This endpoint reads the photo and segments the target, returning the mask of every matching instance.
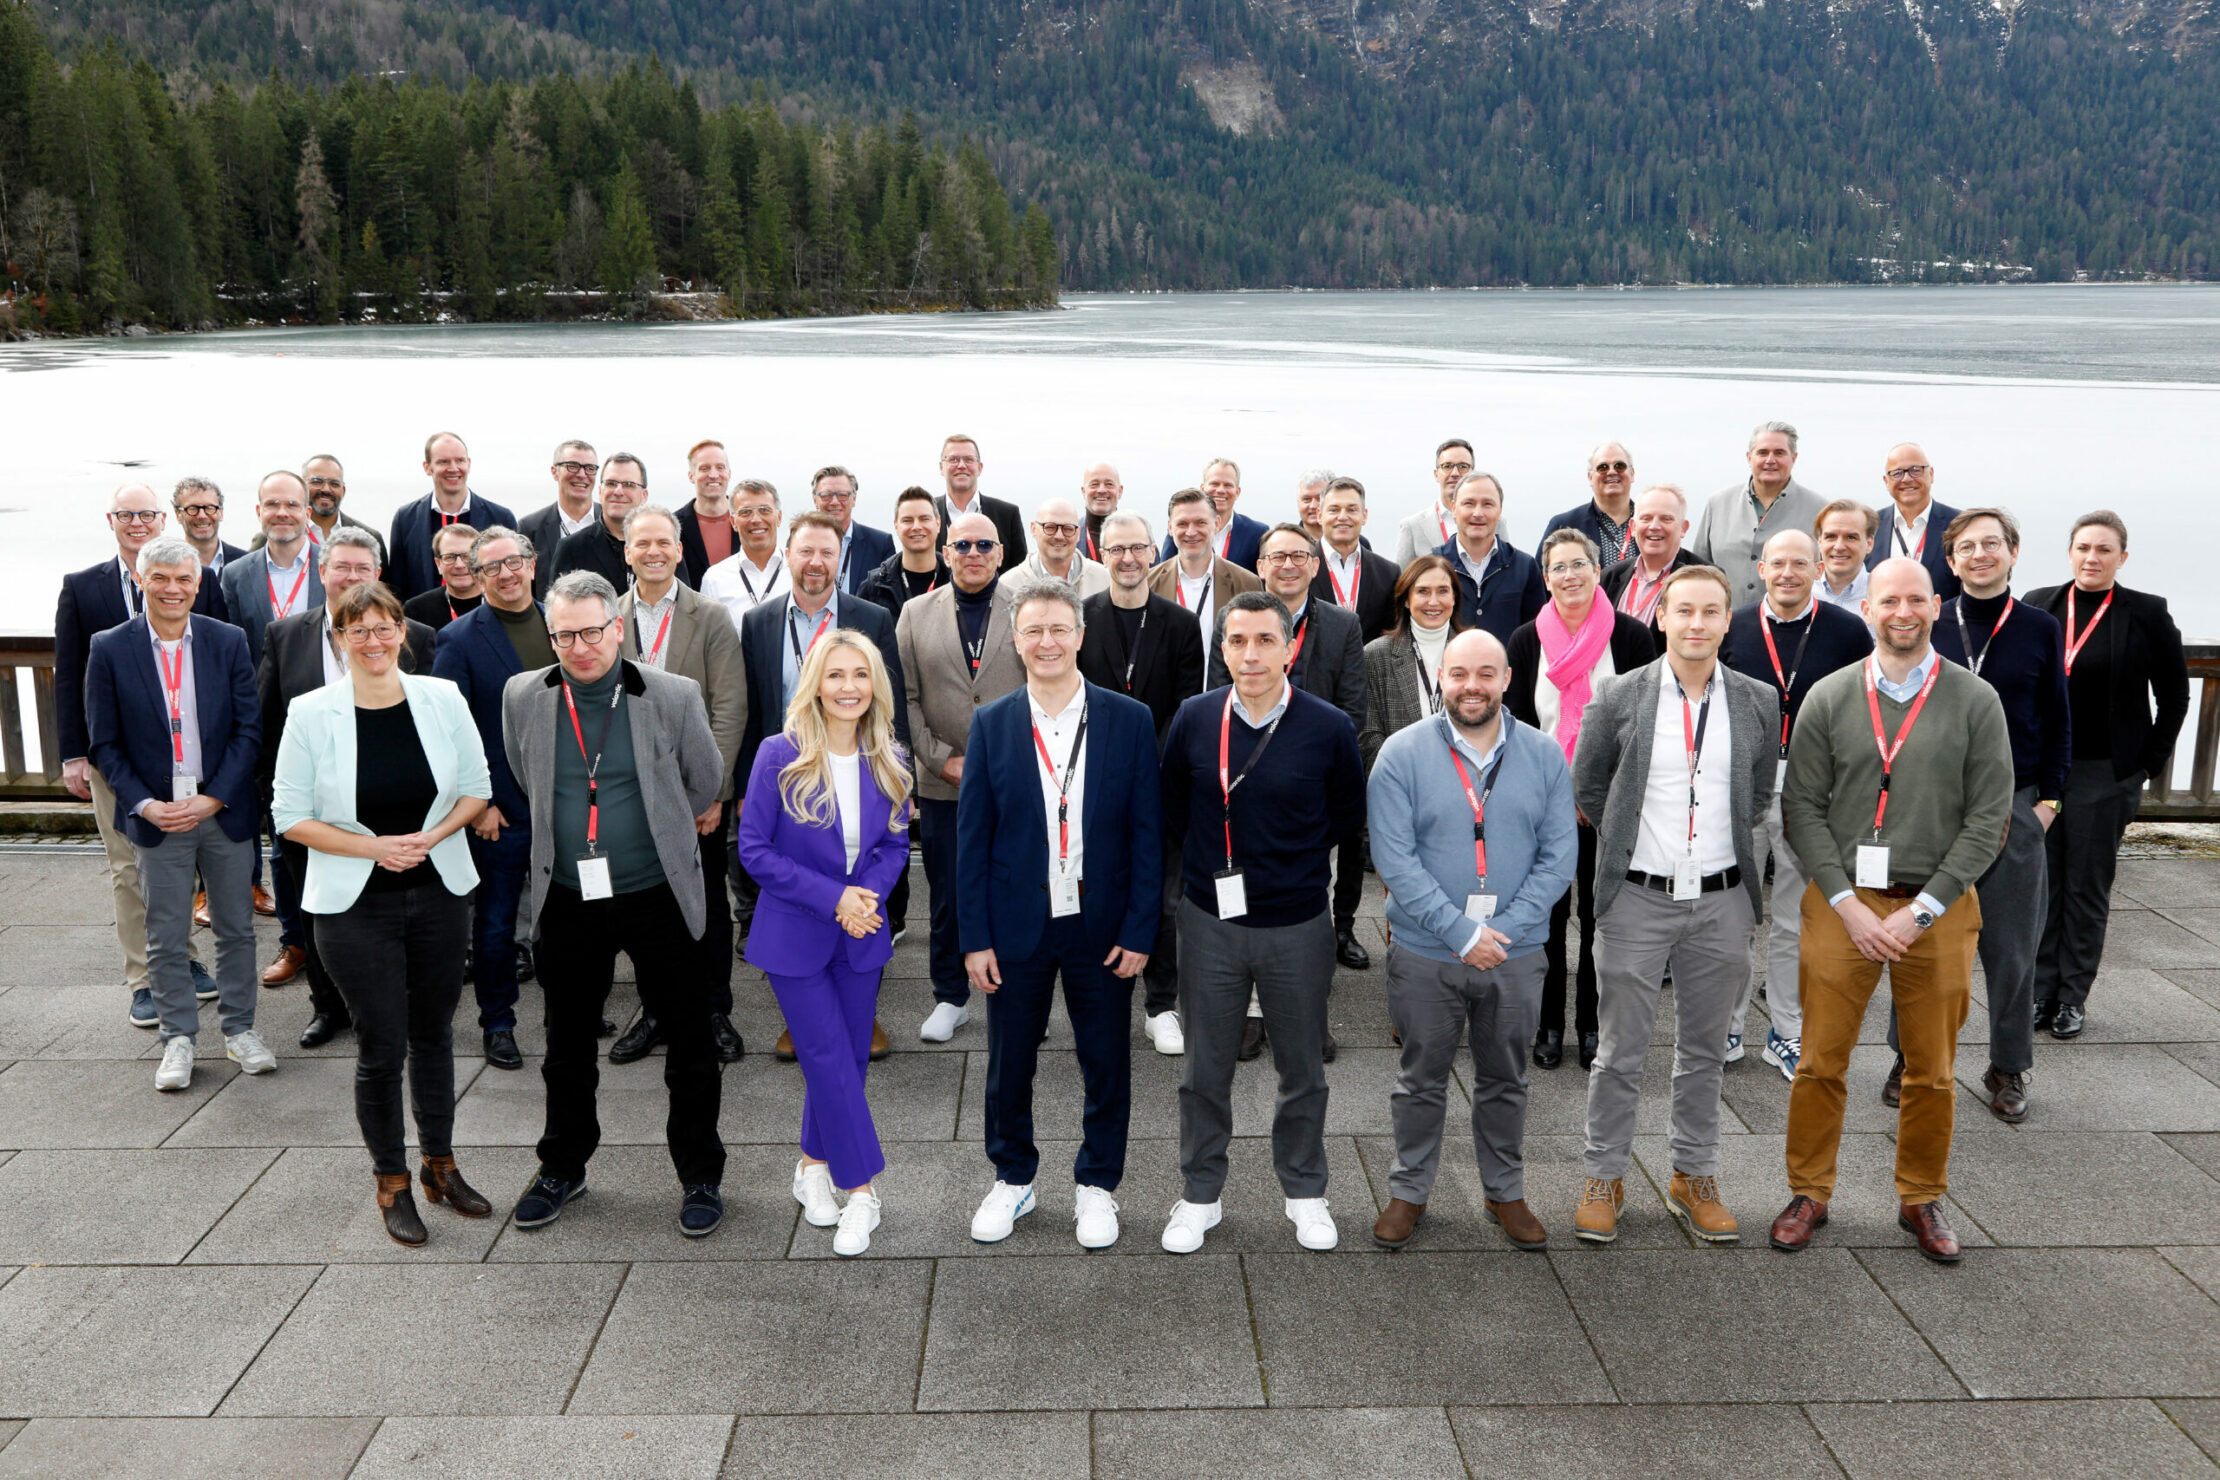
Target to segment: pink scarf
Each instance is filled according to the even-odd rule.
[[[1577,632],[1567,630],[1554,602],[1546,603],[1536,618],[1537,633],[1547,664],[1548,680],[1561,694],[1561,705],[1555,736],[1570,762],[1579,736],[1582,716],[1593,695],[1590,674],[1607,649],[1616,622],[1613,607],[1598,595]]]

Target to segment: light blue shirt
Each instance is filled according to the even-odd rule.
[[[779,723],[783,725],[785,705],[791,702],[801,665],[813,643],[812,634],[820,630],[816,623],[798,608],[790,592],[782,618],[780,638],[782,681]],[[840,594],[837,583],[825,606],[818,615],[823,624],[821,631],[829,633],[840,625],[837,610]]]
[[[1247,708],[1236,692],[1233,698],[1233,713],[1244,723],[1254,730],[1263,730],[1283,716],[1289,706],[1292,683],[1283,683],[1281,696],[1277,704],[1265,714],[1261,720],[1251,718]]]
[[[1911,670],[1902,683],[1890,681],[1874,656],[1865,660],[1870,664],[1876,687],[1880,693],[1897,703],[1909,703],[1915,698],[1940,659],[1938,654],[1931,646],[1927,656]],[[1924,891],[1915,897],[1915,903],[1936,917],[1944,913],[1945,906]],[[1843,899],[1851,896],[1854,891],[1843,890],[1830,897],[1829,904],[1834,907]]]

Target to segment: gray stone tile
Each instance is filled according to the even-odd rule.
[[[2087,1006],[2087,1020],[2079,1043],[2143,1043],[2166,1044],[2220,1041],[2220,1008],[2178,985],[2175,972],[2162,973],[2151,968],[2116,966],[2108,962],[2093,983]]]
[[[1131,1058],[1132,1096],[1128,1135],[1131,1142],[1176,1142],[1180,1134],[1178,1093],[1187,1060],[1162,1056],[1145,1047],[1134,1051]],[[1079,1141],[1083,1132],[1084,1084],[1075,1053],[1068,1048],[1043,1050],[1034,1081],[1035,1136],[1038,1140]],[[953,1139],[976,1148],[984,1143],[984,1099],[989,1055],[982,1049],[967,1056],[961,1111]],[[1267,1058],[1238,1066],[1235,1084],[1235,1135],[1245,1137],[1269,1133],[1268,1117],[1262,1128],[1247,1124],[1245,1091],[1251,1088],[1248,1082],[1269,1071]],[[1160,1146],[1138,1148],[1142,1156],[1176,1154],[1176,1150]],[[1329,1103],[1329,1134],[1344,1134],[1335,1127],[1337,1107]],[[1328,1067],[1330,1086],[1333,1072],[1338,1065]]]
[[[2166,971],[2211,965],[2214,937],[2199,931],[2212,931],[2220,920],[2220,911],[2170,908],[2162,915],[2151,910],[2114,910],[2109,919],[2105,943],[2105,963],[2110,966],[2140,966]]]
[[[2220,1249],[2209,1244],[2191,1247],[2168,1247],[2158,1251],[2216,1301],[2220,1301]]]
[[[2220,1178],[2220,1133],[2161,1134],[2160,1140],[2216,1178]]]
[[[1907,1237],[1897,1225],[1899,1205],[1894,1186],[1895,1142],[1889,1136],[1865,1132],[1844,1135],[1838,1162],[1835,1194],[1829,1204],[1829,1222],[1816,1238],[1818,1247],[1901,1246]],[[1739,1224],[1742,1247],[1765,1247],[1771,1222],[1790,1199],[1785,1168],[1785,1135],[1721,1137],[1718,1178],[1721,1196]],[[1644,1137],[1636,1139],[1635,1152],[1662,1199],[1673,1175],[1668,1139]],[[1988,1246],[1989,1238],[1953,1207],[1953,1223],[1967,1247]],[[1690,1242],[1673,1221],[1677,1247],[1688,1247]]]
[[[951,1261],[938,1266],[916,1404],[920,1411],[962,1411],[986,1403],[1007,1410],[1261,1406],[1264,1402],[1240,1265],[1233,1257],[1205,1255],[1075,1261]]]
[[[2209,1005],[2220,1006],[2220,968],[2203,967],[2199,968],[2166,968],[2162,974],[2171,982]]]
[[[120,985],[110,982],[63,984],[47,981],[32,981],[17,989],[0,993],[0,1059],[72,1058],[85,1059],[124,1059],[142,1056],[157,1035],[131,1025],[127,1017],[130,998]]]
[[[0,1450],[7,1448],[14,1438],[18,1436],[25,1426],[25,1420],[5,1420],[0,1422]]]
[[[0,1261],[49,1264],[165,1264],[180,1261],[276,1157],[269,1150],[146,1151],[100,1150],[37,1150],[25,1152],[0,1170]]]
[[[165,1146],[361,1147],[363,1137],[355,1113],[354,1088],[357,1065],[353,1058],[319,1057],[285,1063],[269,1076],[240,1076],[214,1096],[165,1142]],[[483,1066],[483,1059],[455,1059],[455,1085],[459,1099]],[[404,1131],[409,1145],[416,1144],[414,1118],[404,1118]]]
[[[1806,1411],[1852,1480],[1872,1480],[1916,1474],[2074,1475],[2079,1480],[2159,1480],[2163,1477],[2211,1476],[2212,1464],[2168,1417],[2148,1401],[1813,1405]]]
[[[759,1418],[743,1416],[736,1421],[724,1475],[729,1480],[820,1480],[828,1471],[828,1454],[867,1454],[874,1473],[914,1480],[970,1480],[987,1470],[1009,1480],[1087,1480],[1090,1474],[1089,1418],[1082,1414],[959,1413]]]
[[[1327,1259],[1305,1253],[1247,1258],[1248,1285],[1272,1403],[1276,1406],[1407,1405],[1608,1402],[1615,1396],[1548,1260],[1523,1253],[1413,1253],[1388,1257]],[[1473,1319],[1473,1300],[1483,1290],[1486,1319]]]
[[[2136,1132],[2108,1134],[2041,1132],[1969,1139],[1954,1150],[1950,1170],[1951,1199],[2003,1245],[2145,1245],[2206,1236],[2220,1223],[2220,1185],[2155,1136]]]
[[[1468,1473],[1444,1412],[1432,1407],[1407,1409],[1355,1408],[1149,1413],[1104,1413],[1095,1417],[1095,1474],[1099,1480],[1182,1480],[1200,1474],[1231,1480],[1278,1480],[1289,1475],[1324,1475],[1332,1464],[1358,1466],[1365,1474],[1421,1480],[1464,1480]]]
[[[348,1475],[378,1425],[376,1419],[90,1418],[43,1418],[32,1423],[14,1444],[0,1451],[0,1480],[224,1480],[247,1475],[281,1475],[293,1480],[339,1480]]]
[[[2152,1250],[2001,1250],[1971,1256],[1956,1267],[1936,1266],[1910,1249],[1867,1251],[1859,1256],[1893,1300],[1978,1398],[2197,1396],[2220,1395],[2220,1308]]]
[[[0,1412],[21,1416],[199,1417],[209,1415],[316,1276],[314,1269],[139,1267],[135,1268],[27,1268],[0,1289]]]
[[[1900,1399],[1960,1397],[1964,1391],[1846,1249],[1814,1248],[1792,1258],[1759,1248],[1678,1253],[1627,1251],[1617,1256],[1577,1260],[1570,1253],[1552,1256],[1623,1401],[1639,1403],[1701,1401],[1777,1402],[1851,1398]],[[1690,1321],[1701,1324],[1704,1361],[1688,1361]]]
[[[238,1073],[221,1055],[220,1047],[213,1061],[203,1053],[187,1089],[162,1093],[153,1087],[153,1068],[139,1060],[101,1061],[24,1060],[0,1073],[0,1141],[16,1148],[143,1148],[158,1145]]]
[[[1437,1175],[1425,1215],[1407,1248],[1413,1251],[1473,1250],[1499,1253],[1510,1248],[1499,1227],[1487,1221],[1467,1114],[1451,1121],[1451,1128],[1466,1134],[1445,1135]],[[1554,1245],[1572,1244],[1572,1214],[1584,1185],[1583,1143],[1580,1137],[1528,1135],[1524,1141],[1526,1201],[1550,1231]],[[1666,1211],[1660,1193],[1636,1167],[1625,1182],[1626,1204],[1621,1213],[1619,1246],[1687,1248],[1688,1241]],[[1396,1160],[1393,1138],[1369,1137],[1358,1140],[1376,1207],[1383,1208],[1392,1195],[1389,1178]],[[1368,1216],[1351,1243],[1351,1230],[1344,1228],[1344,1248],[1373,1249]]]
[[[2189,907],[2206,906],[2220,896],[2220,861],[2201,858],[2122,858],[2115,874],[2115,911],[2143,906],[2172,910],[2176,906]]]
[[[538,1417],[389,1417],[352,1473],[352,1480],[404,1480],[408,1477],[435,1477],[439,1480],[493,1480],[527,1472],[537,1480],[716,1480],[733,1421],[729,1416],[622,1417],[542,1416]]]
[[[39,921],[44,926],[106,927],[113,950],[113,896],[100,858],[82,854],[64,861],[57,858],[8,880],[6,888],[12,909],[23,919]]]
[[[2220,1400],[2169,1399],[2159,1405],[2207,1455],[2216,1461],[2220,1461]]]
[[[1762,1480],[1837,1480],[1840,1474],[1816,1434],[1795,1407],[1765,1405],[1695,1406],[1649,1405],[1593,1407],[1452,1408],[1448,1417],[1476,1476],[1581,1476],[1585,1480],[1652,1480],[1661,1474]]]
[[[493,1216],[468,1220],[429,1202],[418,1186],[411,1189],[431,1239],[414,1250],[395,1243],[384,1231],[368,1152],[358,1147],[299,1147],[284,1152],[194,1248],[188,1262],[222,1264],[347,1263],[475,1263],[483,1260],[504,1225],[510,1201],[527,1182],[537,1163],[529,1152],[514,1149],[464,1150],[457,1160],[464,1177],[497,1205]],[[207,1154],[164,1151],[161,1155]]]
[[[496,1205],[495,1223],[500,1235],[488,1258],[497,1263],[696,1261],[783,1258],[800,1214],[790,1190],[793,1159],[782,1147],[738,1146],[729,1150],[724,1181],[725,1221],[715,1233],[702,1239],[686,1239],[676,1225],[681,1188],[667,1150],[660,1146],[604,1146],[588,1165],[589,1195],[549,1226],[523,1231],[506,1222],[508,1212],[536,1172],[536,1158],[521,1152],[516,1175],[483,1190]]]
[[[554,1413],[560,1412],[625,1271],[619,1266],[575,1265],[547,1269],[464,1265],[409,1267],[331,1265],[223,1402],[225,1415],[282,1415]]]
[[[2037,1042],[2028,1127],[2042,1131],[2220,1131],[2220,1086],[2158,1046]],[[1958,1076],[1962,1084],[1976,1084],[1986,1067],[1959,1059]],[[1963,1129],[1968,1118],[1962,1111],[1958,1123]],[[1984,1110],[1978,1118],[1994,1121]]]
[[[645,1264],[633,1266],[567,1407],[571,1413],[697,1413],[720,1410],[759,1413],[889,1412],[911,1410],[932,1271],[926,1263],[866,1259],[842,1266],[763,1262],[744,1266]],[[836,1360],[832,1353],[867,1351],[868,1359]]]
[[[121,1022],[129,1002],[128,994],[122,992],[123,960],[110,914],[96,924],[79,925],[14,923],[0,933],[0,984],[105,984],[116,996],[115,1019]],[[11,911],[21,917],[29,914],[11,904]]]
[[[2220,1085],[2220,1044],[2210,1043],[2169,1044],[2167,1051],[2195,1072],[2216,1085]]]

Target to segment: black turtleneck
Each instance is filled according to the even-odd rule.
[[[992,581],[975,592],[968,592],[959,585],[953,587],[955,607],[962,639],[968,652],[980,650],[991,614],[991,602],[997,586]]]
[[[2005,712],[2014,758],[2016,787],[2036,786],[2041,800],[2060,797],[2071,756],[2072,720],[2063,665],[2062,631],[2059,622],[2046,611],[2019,602],[2001,628],[1997,627],[2010,593],[1984,598],[1963,593],[1944,605],[1932,633],[1933,645],[1944,657],[1972,668],[1971,655],[1980,655],[1979,676],[1995,690]]]

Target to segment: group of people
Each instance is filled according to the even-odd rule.
[[[708,439],[687,452],[688,498],[654,502],[642,458],[565,440],[552,456],[553,502],[521,519],[473,491],[468,446],[445,431],[424,444],[427,490],[378,534],[344,512],[345,469],[329,455],[261,479],[252,547],[222,541],[223,494],[207,479],[116,489],[107,515],[117,553],[62,582],[55,677],[66,785],[91,800],[107,852],[133,1023],[160,1033],[159,1090],[191,1083],[201,1003],[217,1001],[226,1057],[252,1076],[277,1065],[255,1027],[258,989],[308,977],[307,1047],[357,1035],[356,1105],[389,1234],[426,1242],[404,1154],[406,1077],[429,1201],[489,1216],[454,1161],[452,1023],[468,982],[488,1064],[517,1070],[519,982],[536,974],[544,1003],[546,1128],[515,1225],[544,1226],[585,1190],[615,957],[631,958],[641,1005],[606,1054],[625,1065],[662,1046],[681,1232],[706,1237],[722,1220],[721,1068],[745,1052],[731,1015],[735,953],[767,975],[806,1088],[792,1196],[843,1256],[864,1252],[882,1213],[868,1065],[888,1051],[879,978],[907,925],[912,834],[923,858],[934,1004],[918,1036],[948,1042],[986,998],[985,1151],[995,1174],[970,1231],[993,1244],[1036,1208],[1033,1080],[1059,980],[1085,1086],[1073,1229],[1085,1248],[1115,1243],[1129,1119],[1133,984],[1150,1046],[1186,1060],[1179,1098],[1183,1186],[1161,1244],[1192,1253],[1221,1218],[1236,1064],[1271,1050],[1278,1081],[1271,1158],[1301,1247],[1335,1246],[1324,1141],[1334,969],[1372,967],[1354,924],[1369,867],[1385,889],[1397,1155],[1373,1239],[1393,1249],[1415,1237],[1437,1172],[1454,1054],[1470,1044],[1473,1141],[1489,1214],[1516,1248],[1547,1243],[1520,1180],[1528,1074],[1575,1056],[1590,1078],[1579,1240],[1614,1240],[1660,990],[1674,998],[1670,1208],[1698,1240],[1739,1237],[1716,1183],[1721,1084],[1764,997],[1762,1058],[1791,1082],[1785,1206],[1770,1242],[1799,1250],[1828,1217],[1851,1047],[1884,965],[1890,969],[1901,1222],[1932,1259],[1959,1257],[1943,1217],[1958,1045],[1978,953],[1988,993],[1988,1107],[2007,1122],[2029,1115],[2033,1035],[2078,1036],[2102,951],[2115,855],[2147,776],[2167,762],[2188,706],[2182,642],[2163,600],[2119,585],[2128,531],[2108,510],[2075,521],[2065,583],[2015,596],[2021,530],[2006,509],[1945,507],[1921,447],[1889,449],[1878,508],[1798,484],[1795,429],[1768,421],[1750,437],[1747,475],[1694,512],[1678,485],[1642,483],[1620,443],[1589,454],[1589,499],[1548,521],[1530,555],[1504,537],[1505,489],[1460,437],[1435,449],[1435,497],[1375,553],[1363,483],[1320,470],[1300,479],[1295,520],[1268,526],[1240,512],[1241,469],[1221,457],[1166,502],[1162,537],[1107,463],[1024,514],[983,491],[979,442],[956,434],[940,447],[941,491],[902,489],[887,532],[858,521],[859,478],[827,465],[795,512]],[[280,917],[279,955],[257,969],[254,913]],[[194,958],[195,920],[213,932],[214,972]]]

